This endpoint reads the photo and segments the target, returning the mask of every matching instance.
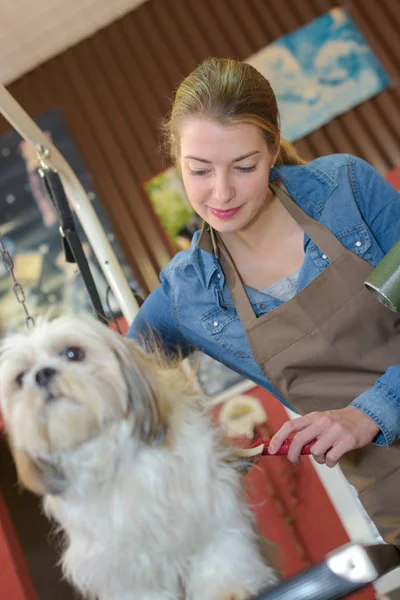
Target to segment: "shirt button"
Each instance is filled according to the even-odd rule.
[[[322,259],[326,260],[327,259],[327,255],[326,254],[322,254]]]
[[[221,278],[221,274],[219,272],[217,275],[218,278]]]
[[[214,321],[213,326],[216,327],[220,324],[219,323],[218,321]]]
[[[265,307],[264,303],[261,303],[260,305],[260,309],[264,309],[264,305]]]
[[[360,247],[362,245],[361,241],[357,241],[355,245],[358,247]]]

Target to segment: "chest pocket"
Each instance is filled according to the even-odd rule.
[[[216,343],[236,356],[243,359],[251,359],[252,355],[243,326],[235,310],[231,309],[224,311],[217,306],[204,315],[201,320],[203,326],[208,336],[211,336]]]
[[[372,258],[373,260],[371,249],[372,243],[370,234],[366,225],[362,224],[336,233],[336,236],[346,249],[351,251],[365,260],[372,263]],[[330,262],[328,258],[321,249],[316,246],[312,240],[308,240],[305,249],[306,251],[312,258],[319,270],[323,270]]]
[[[359,226],[348,230],[342,231],[337,234],[337,237],[346,248],[361,257],[368,261],[372,256],[370,252],[371,246],[372,244],[370,235],[366,226],[363,224]]]

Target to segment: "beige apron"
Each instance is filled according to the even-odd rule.
[[[345,248],[329,230],[301,210],[282,188],[271,184],[272,188],[290,214],[331,262],[322,273],[294,297],[272,311],[257,318],[232,260],[222,242],[218,239],[219,259],[235,306],[242,323],[252,352],[258,364],[274,387],[299,414],[311,412],[343,408],[369,387],[391,366],[400,362],[400,318],[379,303],[364,287],[364,282],[373,267],[361,258]],[[389,449],[371,444],[365,448],[351,452],[341,459],[340,465],[349,481],[356,487],[361,501],[384,539],[389,543],[400,545],[400,444],[396,441]],[[203,233],[199,246],[207,250],[207,241]],[[215,233],[211,231],[214,249],[216,244]]]

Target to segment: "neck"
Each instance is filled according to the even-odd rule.
[[[287,219],[287,214],[285,209],[279,200],[271,190],[268,190],[267,197],[260,210],[254,218],[242,230],[231,233],[226,233],[220,234],[223,241],[229,251],[234,251],[238,249],[249,251],[259,255],[261,249],[267,244],[269,247],[272,238],[279,238],[283,232],[281,226]]]

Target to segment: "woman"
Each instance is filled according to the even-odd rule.
[[[360,498],[385,540],[400,543],[400,511],[397,500],[400,485],[400,451],[395,442],[400,434],[400,344],[398,318],[380,304],[364,289],[364,280],[400,236],[400,196],[366,161],[347,155],[326,156],[306,164],[291,145],[280,138],[278,106],[269,82],[251,66],[231,59],[210,58],[202,63],[184,80],[177,91],[167,128],[172,155],[181,167],[184,184],[191,204],[206,225],[195,235],[190,249],[178,254],[161,272],[161,285],[147,298],[128,334],[139,339],[151,330],[169,353],[179,350],[186,356],[194,346],[257,383],[304,416],[285,424],[270,441],[274,453],[289,435],[296,434],[288,458],[297,463],[302,446],[317,438],[312,451],[315,460],[330,467],[339,462],[349,480],[357,487]]]

